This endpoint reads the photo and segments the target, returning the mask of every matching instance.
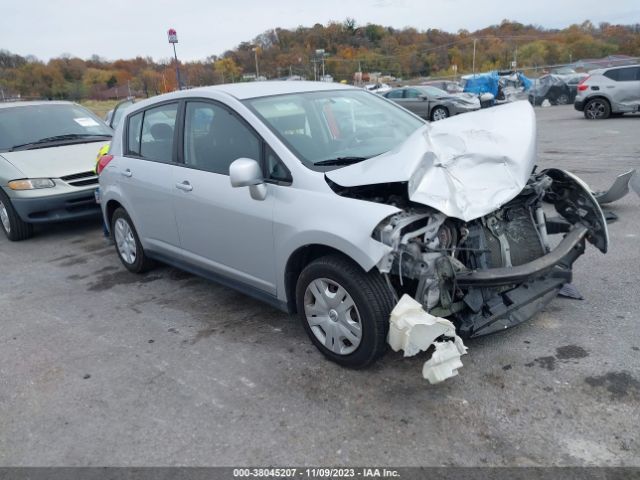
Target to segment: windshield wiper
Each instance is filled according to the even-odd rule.
[[[346,156],[348,157],[339,157],[331,159],[324,160],[314,163],[315,166],[323,166],[344,165],[348,165],[360,162],[369,159],[369,157]]]
[[[110,138],[113,136],[109,134],[65,134],[63,135],[53,136],[40,139],[36,141],[12,146],[9,151],[23,150],[38,146],[39,145],[60,141],[82,139],[90,138],[91,137],[100,139],[105,138]]]

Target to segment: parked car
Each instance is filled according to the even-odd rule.
[[[15,102],[0,104],[0,223],[5,234],[12,241],[28,239],[33,233],[33,224],[69,220],[99,215],[100,211],[95,201],[94,191],[98,185],[98,179],[94,171],[96,152],[111,139],[113,131],[99,118],[82,106],[69,102]]]
[[[377,83],[373,84],[369,84],[365,85],[365,89],[371,92],[381,94],[389,91],[391,88],[388,84],[384,83]]]
[[[475,96],[464,94],[452,95],[438,88],[430,86],[412,86],[408,87],[397,88],[383,94],[384,97],[395,102],[419,116],[430,121],[436,121],[444,119],[457,114],[464,113],[480,109],[480,102]]]
[[[113,109],[109,110],[106,115],[104,120],[107,125],[113,129],[115,129],[120,121],[127,107],[135,103],[135,98],[129,97],[115,105]]]
[[[606,253],[608,242],[606,221],[596,201],[583,183],[567,171],[552,169],[535,172],[535,114],[528,102],[517,102],[429,124],[393,103],[359,88],[315,82],[267,82],[220,85],[161,95],[130,106],[115,133],[108,160],[100,176],[103,211],[115,240],[117,254],[125,268],[138,274],[152,268],[155,260],[210,278],[265,301],[285,311],[298,314],[312,342],[328,358],[344,366],[365,367],[385,352],[391,312],[401,296],[409,295],[436,319],[433,326],[423,325],[437,347],[448,344],[451,355],[464,351],[461,338],[496,332],[529,319],[555,297],[562,286],[571,280],[571,265],[583,252],[587,241]],[[559,219],[545,219],[542,199],[555,206]],[[450,323],[441,317],[450,317],[458,329],[445,334],[436,329]],[[548,238],[555,234],[564,235],[557,244]]]
[[[571,91],[565,80],[562,76],[553,74],[546,74],[535,80],[533,85],[529,91],[528,97],[530,102],[534,105],[540,105],[546,100],[552,105],[565,105],[571,103],[575,95]]]
[[[576,110],[584,112],[585,119],[605,119],[612,115],[621,115],[625,113],[639,112],[640,108],[640,65],[635,65],[594,70],[578,86],[574,106]]]

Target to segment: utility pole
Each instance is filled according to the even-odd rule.
[[[473,56],[472,71],[475,78],[475,72],[476,54],[476,43],[477,39],[474,38],[473,43]]]
[[[170,28],[167,33],[168,35],[168,39],[169,43],[173,45],[174,56],[176,69],[176,75],[178,90],[182,90],[182,84],[180,75],[179,64],[178,60],[175,46],[178,41],[176,29]]]
[[[257,46],[252,49],[254,53],[255,61],[256,77],[256,81],[257,81],[259,77],[259,73],[258,54],[258,48]]]

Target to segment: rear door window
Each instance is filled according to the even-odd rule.
[[[128,153],[136,155],[146,159],[170,164],[173,158],[173,152],[175,125],[178,109],[178,102],[151,108],[130,117],[128,127]]]

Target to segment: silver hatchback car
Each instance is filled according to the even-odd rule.
[[[605,253],[608,245],[607,227],[600,208],[587,187],[570,173],[553,169],[535,173],[535,115],[528,102],[518,102],[430,124],[381,96],[354,87],[312,82],[258,82],[201,88],[158,96],[131,106],[118,126],[100,177],[103,211],[115,240],[116,250],[126,269],[143,273],[157,260],[229,285],[291,313],[297,312],[312,341],[325,356],[345,366],[365,367],[386,351],[392,309],[400,320],[417,305],[431,315],[423,326],[432,334],[428,344],[448,345],[446,353],[459,356],[465,350],[459,337],[472,337],[498,331],[528,319],[550,302],[571,276],[571,266],[584,250],[586,240]],[[415,351],[412,334],[402,329],[414,321],[397,323],[392,343]],[[542,199],[555,205],[558,217],[546,219]],[[549,240],[555,233],[564,238]]]

